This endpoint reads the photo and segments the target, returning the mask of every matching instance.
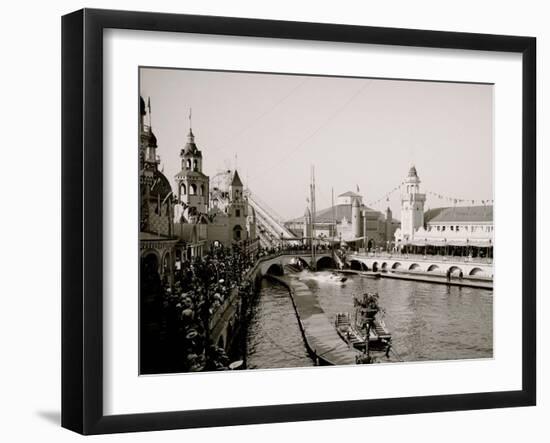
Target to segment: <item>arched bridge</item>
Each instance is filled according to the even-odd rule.
[[[218,346],[227,350],[231,347],[235,333],[241,325],[239,322],[239,296],[236,287],[230,295],[211,317],[210,324],[210,337]],[[302,267],[311,267],[312,257],[311,252],[302,250],[292,251],[286,250],[259,258],[255,265],[248,272],[247,277],[251,278],[255,280],[268,274],[277,275],[283,275],[287,266],[292,265]],[[330,251],[319,251],[315,256],[314,263],[317,269],[335,268],[336,264]]]
[[[258,268],[259,275],[262,276],[269,274],[278,275],[283,275],[286,267],[289,265],[297,266],[303,268],[312,268],[312,265],[318,270],[325,269],[332,269],[337,267],[331,251],[321,251],[316,253],[312,263],[312,254],[307,251],[284,251],[275,256],[269,256],[267,257],[259,263]]]
[[[453,274],[458,274],[462,272],[464,276],[487,278],[493,278],[493,267],[492,262],[474,261],[470,261],[466,258],[461,260],[457,257],[427,256],[411,256],[391,255],[369,256],[362,254],[351,254],[345,259],[350,268],[356,270],[386,272],[419,272],[437,275],[445,275],[449,271]]]

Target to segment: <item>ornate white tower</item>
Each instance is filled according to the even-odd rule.
[[[196,147],[194,135],[190,126],[186,146],[180,151],[181,163],[181,171],[175,177],[178,190],[178,200],[183,204],[190,222],[196,222],[199,218],[201,214],[206,214],[209,206],[209,177],[202,172],[202,152]]]
[[[412,166],[409,171],[407,177],[404,182],[404,187],[401,198],[401,233],[403,241],[411,241],[414,237],[414,232],[424,225],[424,205],[426,198],[425,194],[419,193],[419,188],[420,180],[417,174],[416,168]]]

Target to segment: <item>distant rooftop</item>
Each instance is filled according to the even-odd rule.
[[[474,206],[448,207],[436,208],[428,210],[425,214],[425,222],[428,223],[463,222],[493,222],[493,205],[485,205],[483,206]]]
[[[337,222],[341,222],[345,217],[347,220],[351,220],[352,209],[352,205],[348,204],[339,204],[317,211],[314,218],[315,223],[330,223],[334,222],[335,217]],[[294,222],[304,222],[304,216],[302,216],[288,221],[291,223]],[[380,212],[373,209],[365,206],[361,206],[361,210],[365,210],[371,212]]]
[[[346,191],[348,192],[343,193],[337,196],[340,197],[361,197],[361,195],[357,193],[350,191]]]

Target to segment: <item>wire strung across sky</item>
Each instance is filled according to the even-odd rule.
[[[365,80],[365,82],[351,97],[332,113],[312,132],[304,139],[281,156],[282,160],[278,162],[272,163],[270,167],[253,176],[250,180],[251,182],[258,178],[264,178],[271,172],[285,163],[302,148],[306,145],[306,143],[319,133],[323,129],[338,115],[356,99],[366,88],[373,81]]]
[[[310,79],[306,77],[286,94],[266,109],[250,122],[240,130],[232,135],[225,143],[223,147],[211,149],[211,152],[216,153],[222,152],[227,150],[232,147],[232,143],[237,140],[245,133],[262,120],[265,116],[269,114],[275,109],[289,98]]]

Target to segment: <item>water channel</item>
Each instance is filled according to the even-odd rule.
[[[381,306],[384,310],[383,318],[393,337],[393,347],[403,361],[414,361],[491,358],[493,353],[493,294],[492,290],[456,287],[446,285],[391,279],[372,279],[350,274],[346,282],[342,283],[330,271],[312,272],[306,270],[286,278],[298,278],[317,294],[322,308],[333,321],[337,312],[353,312],[353,295],[369,291],[379,292]],[[264,279],[259,298],[249,330],[247,341],[247,368],[276,368],[312,366],[313,362],[309,358],[302,339],[289,293],[285,287]]]

